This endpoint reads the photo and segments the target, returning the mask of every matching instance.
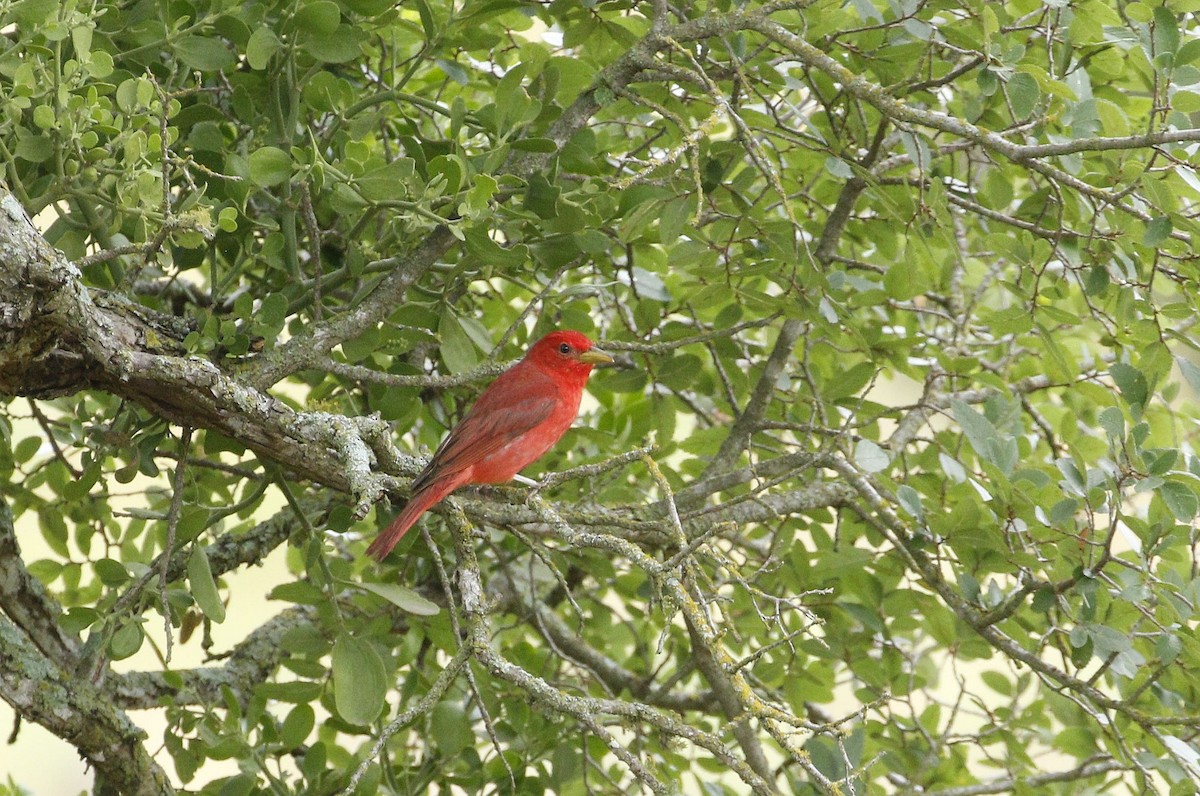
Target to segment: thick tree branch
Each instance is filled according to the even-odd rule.
[[[6,501],[0,501],[0,608],[37,646],[42,653],[57,666],[65,670],[72,669],[78,657],[80,646],[78,638],[64,632],[58,622],[62,612],[61,606],[48,593],[40,581],[33,577],[25,567],[16,538],[11,508]]]
[[[162,796],[175,792],[164,772],[150,757],[143,746],[144,734],[125,714],[114,707],[106,693],[86,680],[65,672],[42,654],[16,625],[0,616],[0,696],[22,716],[32,720],[72,744],[96,771],[104,786],[128,796]]]
[[[285,610],[256,629],[233,649],[224,665],[172,672],[169,677],[163,672],[137,672],[111,676],[106,682],[106,687],[122,708],[127,710],[152,709],[161,705],[162,697],[169,697],[173,705],[198,705],[223,705],[225,688],[229,690],[243,707],[249,702],[256,686],[275,673],[287,653],[281,643],[284,634],[293,629],[316,625],[317,609],[312,606],[296,606]]]
[[[96,387],[127,399],[172,422],[200,428],[215,429],[243,443],[263,457],[278,462],[295,476],[353,493],[360,504],[370,506],[391,484],[374,473],[375,458],[394,468],[402,459],[390,446],[385,425],[366,417],[343,422],[333,416],[297,412],[281,401],[232,377],[207,360],[183,354],[180,342],[185,331],[177,321],[83,286],[80,272],[38,234],[12,195],[0,190],[0,393],[44,398]]]

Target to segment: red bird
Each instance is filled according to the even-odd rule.
[[[368,554],[382,561],[423,513],[456,489],[467,484],[508,482],[522,469],[539,458],[560,439],[576,418],[584,386],[595,364],[612,363],[612,356],[594,347],[588,338],[575,331],[554,331],[539,339],[523,359],[492,382],[439,446],[429,463],[411,484],[412,495],[400,513],[369,547]]]

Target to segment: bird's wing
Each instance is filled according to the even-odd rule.
[[[551,415],[557,403],[557,396],[531,391],[519,396],[504,390],[499,395],[488,389],[441,443],[427,467],[411,484],[414,491],[429,483],[453,473],[460,472],[483,460],[508,443],[534,429]]]

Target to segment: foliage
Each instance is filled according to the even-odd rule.
[[[528,2],[524,0],[66,3],[28,0],[3,6],[6,47],[0,58],[0,147],[8,189],[81,273],[81,306],[125,313],[134,337],[93,324],[53,340],[87,374],[13,386],[0,421],[4,497],[23,539],[40,534],[52,553],[3,565],[0,628],[19,626],[57,671],[99,682],[114,711],[161,706],[171,729],[144,744],[175,785],[207,793],[423,792],[429,787],[477,792],[968,792],[1193,792],[1200,770],[1197,518],[1195,264],[1200,46],[1193,3],[1031,2]],[[531,497],[526,487],[463,491],[380,567],[362,555],[379,515],[361,521],[372,501],[419,466],[378,434],[377,413],[406,454],[427,454],[489,377],[545,329],[579,328],[619,358],[589,382],[594,404],[537,472],[569,471]],[[200,645],[235,612],[262,625],[206,671],[120,666],[143,648]],[[286,543],[288,569],[266,606],[240,603],[228,587],[235,573]],[[6,250],[0,270],[32,268]],[[0,689],[31,720],[42,714]]]

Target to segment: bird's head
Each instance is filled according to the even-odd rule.
[[[583,334],[570,330],[560,330],[549,333],[537,341],[528,352],[526,359],[551,372],[570,374],[585,380],[595,365],[614,362],[613,358],[605,352],[593,346],[592,342]]]

